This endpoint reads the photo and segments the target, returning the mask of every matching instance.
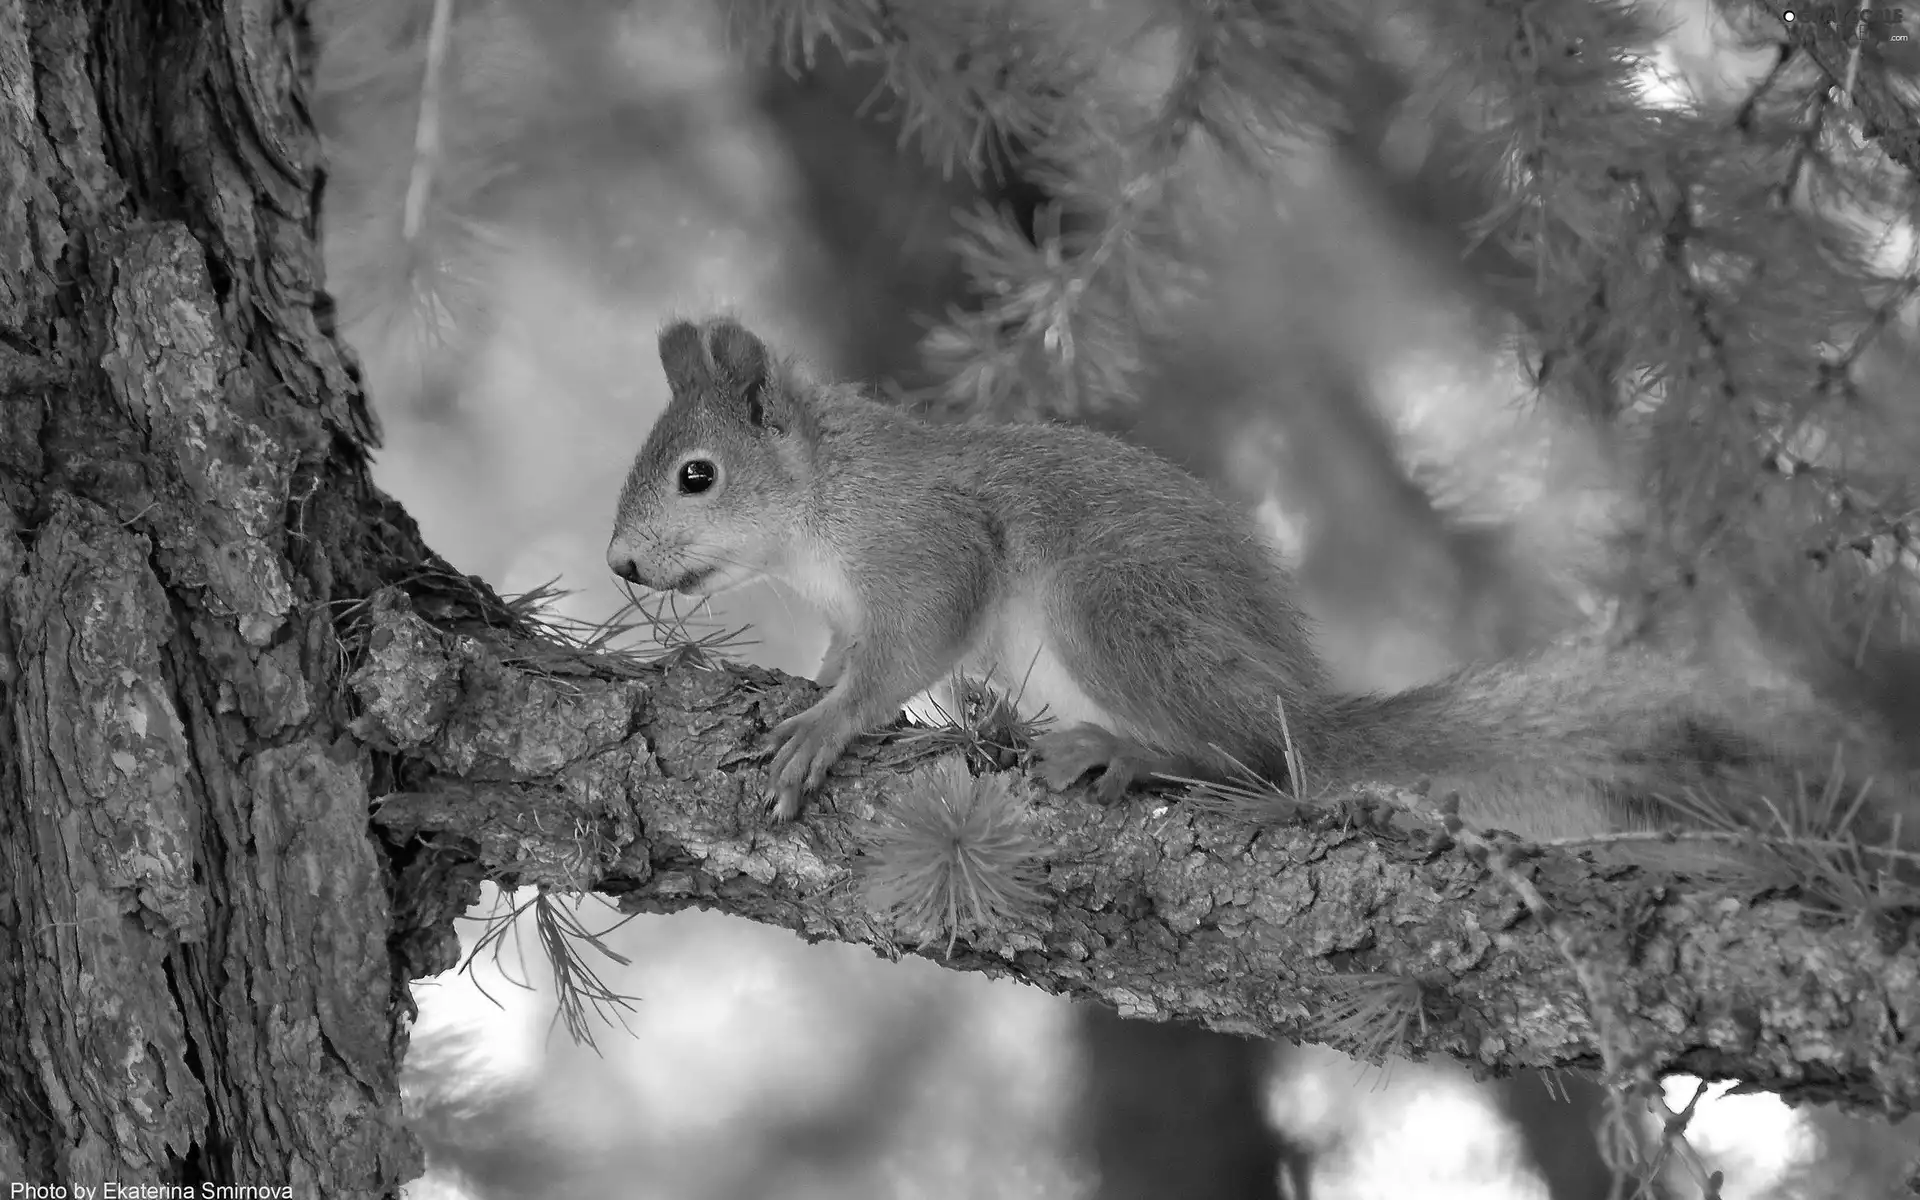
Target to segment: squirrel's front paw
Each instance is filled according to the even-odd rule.
[[[775,750],[769,770],[769,778],[764,798],[774,821],[790,821],[798,815],[804,802],[804,795],[821,784],[833,763],[839,759],[855,733],[836,712],[822,712],[824,705],[816,706],[782,722],[772,730],[769,739]]]
[[[1032,739],[1032,748],[1037,770],[1044,782],[1055,791],[1063,790],[1091,771],[1100,771],[1092,789],[1095,799],[1104,804],[1115,803],[1138,780],[1151,773],[1152,769],[1145,761],[1140,748],[1102,728],[1087,723],[1041,734]]]

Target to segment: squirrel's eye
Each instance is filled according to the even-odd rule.
[[[707,491],[718,481],[718,468],[711,460],[695,459],[682,464],[678,470],[677,483],[681,494],[696,495]]]

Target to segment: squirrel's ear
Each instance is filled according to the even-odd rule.
[[[658,339],[659,356],[670,387],[676,393],[698,387],[711,377],[712,368],[697,325],[686,321],[677,321],[662,330]]]
[[[715,372],[724,383],[727,394],[740,400],[746,407],[746,418],[750,424],[758,426],[769,424],[765,404],[765,393],[769,370],[769,354],[762,340],[735,321],[723,318],[712,322],[708,328],[708,341]]]

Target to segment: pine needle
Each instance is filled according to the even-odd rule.
[[[1367,1062],[1380,1063],[1397,1054],[1406,1044],[1409,1032],[1416,1026],[1424,1036],[1426,1028],[1422,988],[1417,981],[1379,973],[1355,973],[1324,976],[1317,984],[1328,1000],[1315,1008],[1308,1036]]]
[[[524,953],[519,943],[523,915],[531,913],[536,936],[553,976],[556,999],[554,1027],[564,1027],[574,1042],[598,1049],[594,1036],[595,1018],[618,1021],[630,1036],[624,1013],[632,1011],[636,998],[612,990],[576,948],[584,944],[623,968],[631,961],[611,949],[603,939],[638,914],[628,914],[607,929],[591,932],[579,920],[574,908],[578,898],[566,904],[542,886],[523,899],[510,902],[504,889],[496,898],[495,912],[490,914],[459,970],[473,981],[475,989],[498,1007],[501,1002],[489,993],[471,968],[484,952],[493,962],[503,980],[528,992],[538,988],[526,974]],[[510,971],[501,954],[510,939],[513,944],[515,971]]]
[[[755,644],[745,627],[698,621],[692,614],[680,612],[678,597],[665,593],[643,598],[626,586],[627,603],[598,621],[571,617],[557,611],[556,605],[574,592],[559,587],[557,577],[527,592],[502,599],[534,637],[517,643],[503,661],[553,674],[580,674],[590,670],[610,669],[630,679],[646,669],[675,661],[708,667]]]

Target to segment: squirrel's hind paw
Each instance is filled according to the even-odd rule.
[[[1106,805],[1118,801],[1132,786],[1170,765],[1164,758],[1131,741],[1093,724],[1080,724],[1065,729],[1041,734],[1032,739],[1032,749],[1037,772],[1050,789],[1062,791],[1090,772],[1099,771],[1091,789],[1096,800]]]

